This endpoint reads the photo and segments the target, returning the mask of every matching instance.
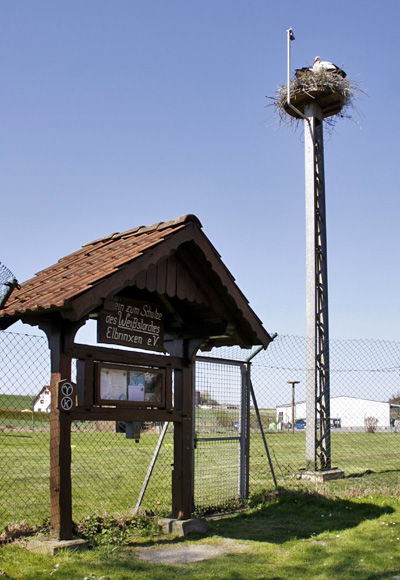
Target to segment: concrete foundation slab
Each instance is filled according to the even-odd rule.
[[[181,520],[169,518],[163,518],[158,521],[158,525],[162,528],[163,533],[168,534],[173,534],[181,537],[186,536],[191,533],[199,533],[203,534],[207,532],[207,524],[205,520],[198,518],[193,518],[185,520]]]
[[[185,564],[197,562],[227,555],[227,554],[244,552],[249,546],[243,543],[228,539],[220,539],[217,546],[207,543],[163,546],[159,547],[147,547],[139,549],[134,552],[139,559],[154,563],[158,563],[168,565]]]
[[[88,545],[86,541],[82,539],[60,540],[56,540],[49,537],[43,537],[39,538],[35,538],[29,539],[24,547],[29,550],[38,553],[49,555],[54,555],[61,550],[78,551],[82,551],[87,549]]]
[[[340,479],[344,478],[344,471],[337,469],[332,470],[322,471],[303,471],[295,472],[293,475],[294,478],[308,480],[313,482],[322,483],[326,481]]]

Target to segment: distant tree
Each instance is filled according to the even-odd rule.
[[[233,417],[229,412],[225,411],[219,411],[217,415],[217,418],[218,424],[222,427],[229,429],[233,429],[234,422],[234,418]]]
[[[392,404],[399,404],[400,406],[400,392],[396,393],[398,394],[393,394],[389,400],[388,402]]]
[[[200,404],[203,405],[210,405],[208,406],[218,405],[217,401],[213,400],[209,391],[205,391],[200,393]]]
[[[391,422],[392,420],[393,424],[397,421],[400,420],[400,408],[399,408],[394,407],[390,409]],[[394,405],[400,405],[400,392],[396,393],[398,394],[393,394],[389,400],[389,404]],[[397,431],[397,427],[396,425],[396,429]]]

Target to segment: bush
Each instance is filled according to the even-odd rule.
[[[377,418],[370,416],[372,417],[366,417],[364,420],[367,434],[368,433],[372,433],[376,432],[377,428],[378,420]]]
[[[91,547],[109,544],[122,545],[127,545],[132,536],[145,537],[158,535],[160,530],[153,514],[144,513],[133,516],[119,515],[121,516],[111,516],[107,514],[93,514],[82,519],[74,525],[74,533],[80,537],[86,540]]]
[[[217,419],[218,425],[224,428],[229,429],[233,429],[234,422],[234,418],[233,417],[229,412],[225,411],[218,411],[217,415]]]

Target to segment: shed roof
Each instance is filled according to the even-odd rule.
[[[73,321],[81,320],[101,308],[105,299],[116,295],[137,297],[142,292],[159,302],[169,312],[169,324],[165,329],[176,336],[197,335],[209,339],[209,344],[218,346],[236,344],[248,347],[258,344],[267,346],[271,338],[253,311],[217,252],[203,232],[201,224],[196,216],[186,215],[171,221],[158,223],[148,227],[140,226],[121,233],[115,233],[86,244],[79,250],[61,259],[54,265],[42,270],[13,293],[0,313],[0,328],[6,328],[17,320],[36,325],[46,317],[55,313]]]

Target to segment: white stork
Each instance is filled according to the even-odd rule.
[[[328,61],[321,61],[319,56],[316,56],[314,62],[313,67],[310,68],[311,71],[315,73],[330,72],[338,74],[344,78],[346,77],[346,73],[341,69],[334,64]]]

